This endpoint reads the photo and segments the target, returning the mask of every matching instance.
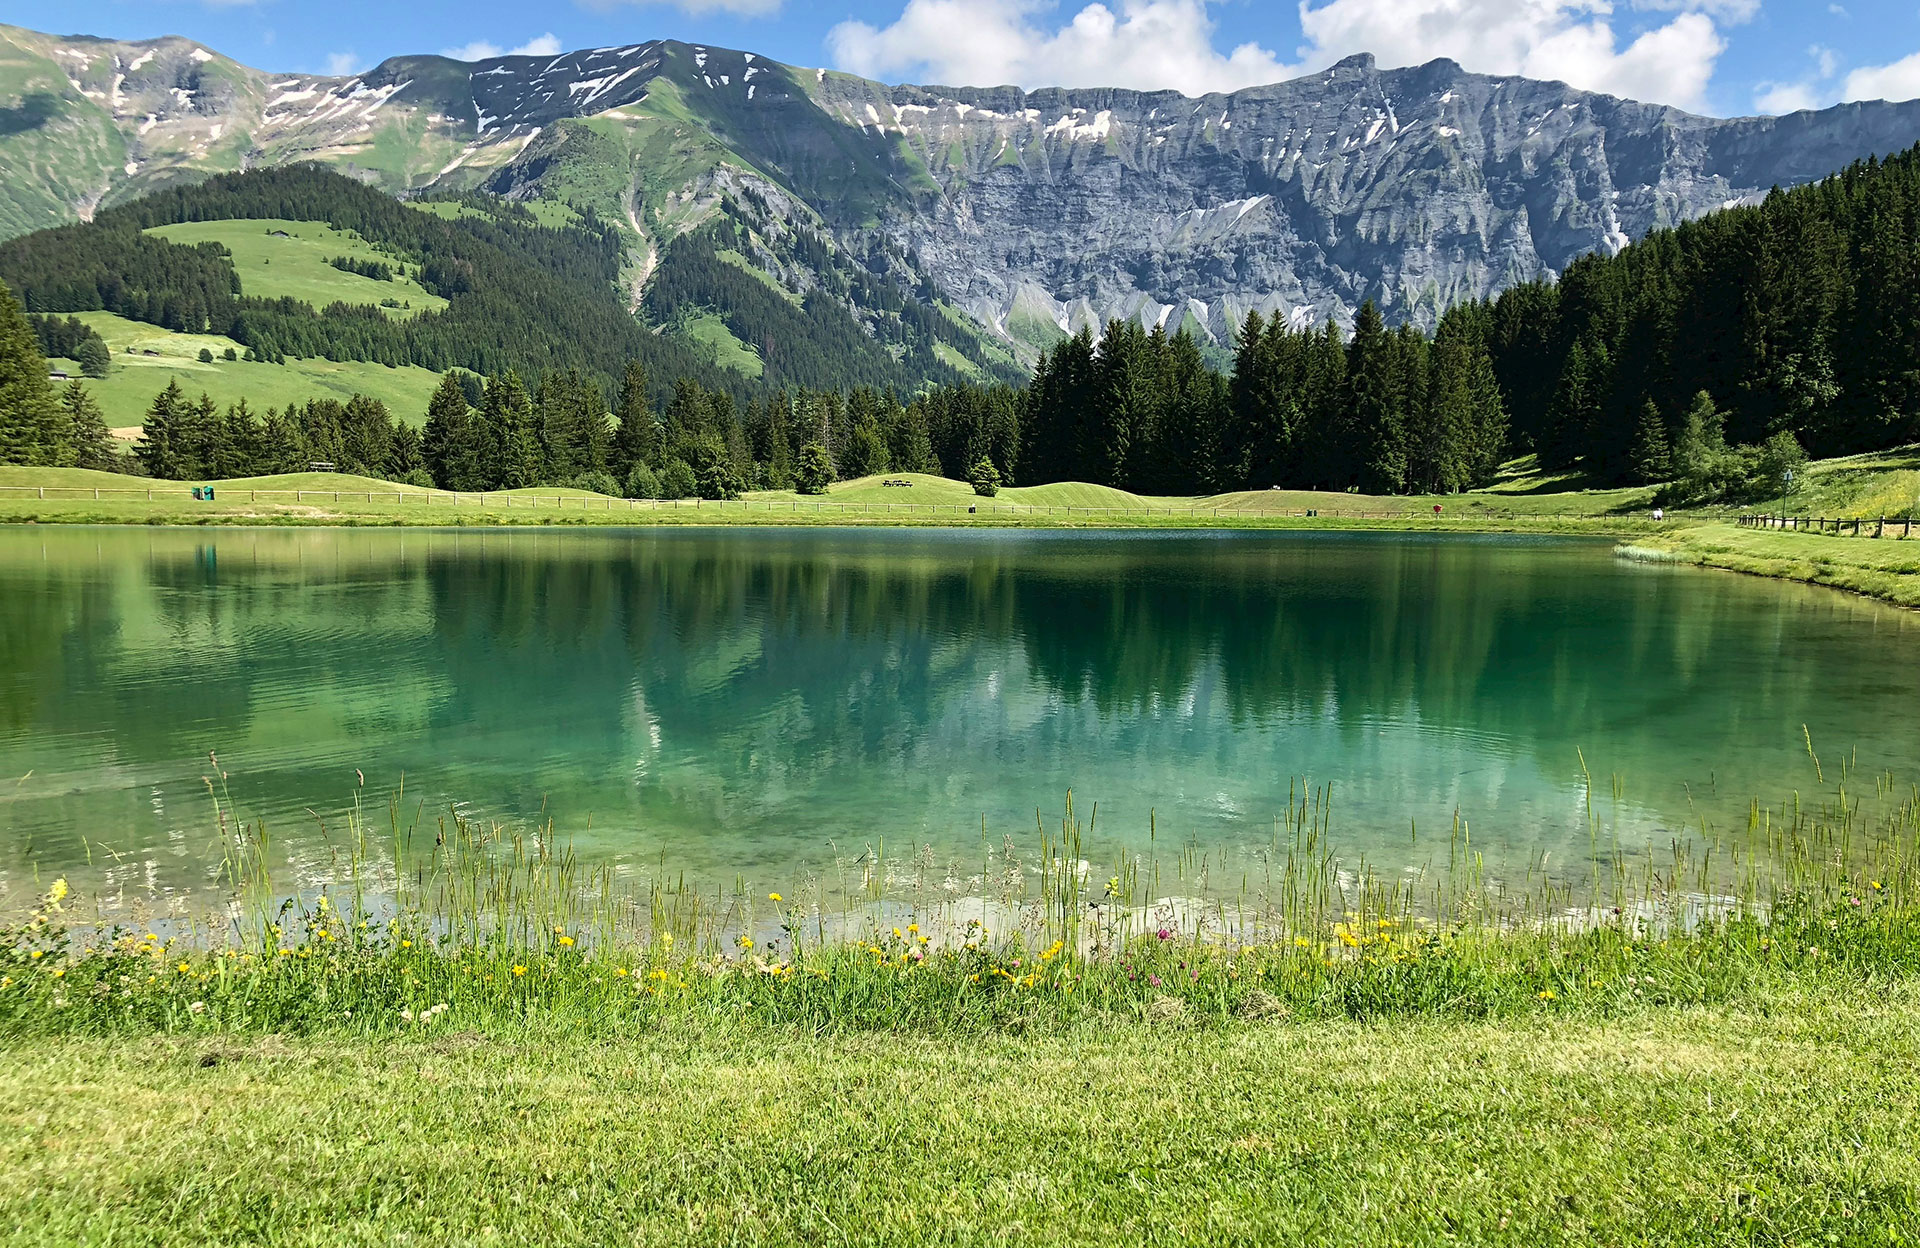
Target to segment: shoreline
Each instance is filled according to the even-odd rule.
[[[1646,536],[1629,546],[1617,547],[1615,553],[1624,558],[1706,568],[1828,588],[1907,610],[1920,610],[1920,540],[1855,538],[1741,528],[1731,523],[1712,521],[1682,522],[1682,527]],[[1665,557],[1648,560],[1649,553]]]
[[[457,515],[378,503],[351,510],[264,508],[251,504],[175,505],[52,500],[30,504],[0,499],[0,527],[51,525],[185,528],[500,529],[505,530],[703,528],[971,529],[1110,532],[1378,532],[1436,536],[1490,534],[1613,538],[1619,557],[1711,569],[1830,588],[1905,609],[1920,609],[1920,542],[1750,530],[1719,519],[1681,516],[1658,522],[1637,516],[1505,515],[1465,512],[1435,518],[1423,515],[1399,517],[1316,516],[1160,511],[1083,515],[1061,512],[925,516],[848,512],[824,515],[767,508],[734,512],[715,506],[626,511],[461,508]]]

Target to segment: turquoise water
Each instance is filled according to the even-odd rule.
[[[968,855],[986,838],[1033,842],[1037,810],[1054,819],[1069,788],[1103,841],[1145,842],[1151,810],[1163,845],[1264,844],[1296,785],[1332,785],[1337,850],[1389,869],[1431,860],[1458,811],[1496,869],[1576,862],[1588,849],[1582,751],[1610,834],[1658,845],[1701,818],[1742,823],[1747,802],[1813,786],[1803,724],[1833,771],[1842,754],[1909,779],[1920,745],[1920,618],[1828,592],[1725,574],[1618,562],[1604,542],[1353,534],[778,530],[452,531],[87,529],[26,527],[0,530],[0,866],[15,883],[33,872],[102,870],[164,888],[204,884],[219,854],[206,778],[222,770],[243,818],[266,818],[284,855],[315,870],[356,791],[379,810],[404,782],[408,813],[460,809],[515,823],[551,817],[584,858],[666,863],[700,877],[781,880],[877,842]]]

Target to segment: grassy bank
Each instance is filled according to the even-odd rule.
[[[1623,553],[1632,557],[1678,562],[1837,588],[1910,608],[1920,608],[1920,539],[1910,540],[1861,538],[1743,528],[1724,522],[1692,522],[1637,537]]]

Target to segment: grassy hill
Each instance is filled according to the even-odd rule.
[[[75,314],[104,338],[112,354],[109,375],[103,379],[83,379],[104,411],[109,427],[126,430],[138,425],[154,396],[175,380],[193,397],[205,392],[223,407],[244,398],[256,411],[323,397],[344,401],[357,393],[381,399],[398,418],[416,426],[424,422],[426,405],[441,376],[421,367],[390,367],[368,362],[289,358],[283,365],[221,359],[226,350],[245,351],[236,341],[219,335],[177,333],[105,312],[84,312]],[[54,360],[52,366],[80,376],[77,362]],[[202,363],[197,356],[203,348],[215,357],[212,363]]]
[[[839,482],[830,487],[824,501],[851,504],[971,505],[986,510],[1024,508],[1095,508],[1159,512],[1200,511],[1225,515],[1301,511],[1423,513],[1439,504],[1443,515],[1530,516],[1629,515],[1652,508],[1653,487],[1587,490],[1577,478],[1541,476],[1527,459],[1514,461],[1497,483],[1485,490],[1445,496],[1379,496],[1341,492],[1264,490],[1235,492],[1207,497],[1144,496],[1102,485],[1074,481],[1002,489],[994,499],[979,498],[967,483],[927,474],[894,473]],[[808,497],[791,492],[760,492],[747,497],[769,501],[807,501]],[[911,481],[911,487],[885,485],[889,481]]]

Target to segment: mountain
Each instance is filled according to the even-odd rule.
[[[0,28],[0,234],[72,221],[158,188],[237,168],[320,161],[394,195],[483,190],[516,199],[562,201],[616,226],[626,243],[618,284],[653,318],[703,330],[744,361],[791,342],[846,341],[827,304],[844,310],[875,350],[901,361],[914,352],[960,375],[998,375],[1069,332],[1116,317],[1189,329],[1221,348],[1250,309],[1297,324],[1350,316],[1369,297],[1393,320],[1431,326],[1445,306],[1559,272],[1586,253],[1616,254],[1631,239],[1920,140],[1920,104],[1854,104],[1779,118],[1712,119],[1537,81],[1470,74],[1448,61],[1386,72],[1361,55],[1300,81],[1195,99],[1169,92],[889,86],[713,47],[667,42],[466,64],[438,57],[398,57],[354,78],[262,74],[184,39],[126,43]],[[812,338],[777,337],[761,327],[779,301],[820,322]]]

